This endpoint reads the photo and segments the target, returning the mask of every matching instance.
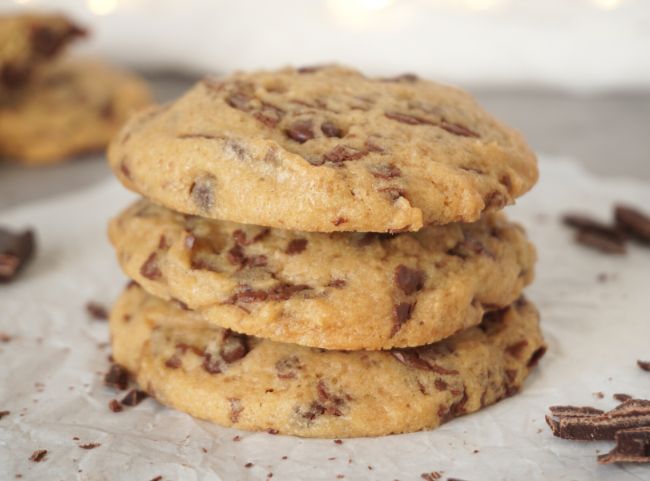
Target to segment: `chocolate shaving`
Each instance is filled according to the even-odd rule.
[[[44,450],[37,450],[33,452],[29,459],[30,461],[35,462],[41,462],[45,460],[47,455],[48,451],[43,449]]]
[[[81,444],[77,446],[82,449],[89,450],[97,448],[98,447],[102,445],[99,443],[84,443],[86,444]]]
[[[1,419],[10,414],[10,411],[6,411],[6,410],[4,411],[0,411],[0,419]]]
[[[650,217],[639,210],[629,206],[623,205],[616,205],[614,213],[617,227],[637,239],[646,242],[650,242]]]
[[[102,305],[93,301],[91,301],[86,304],[86,310],[91,317],[96,320],[108,320],[108,313],[106,308]]]
[[[14,233],[6,229],[0,228],[0,283],[8,282],[12,281],[33,256],[35,248],[35,240],[33,231],[27,230],[21,233]]]
[[[145,391],[134,389],[130,390],[126,395],[121,401],[121,405],[130,407],[137,406],[141,402],[149,396]]]
[[[616,446],[609,453],[598,456],[598,462],[601,464],[620,463],[624,462],[635,463],[646,463],[650,462],[650,427],[640,427],[642,428],[627,429],[618,431],[615,435]]]
[[[574,238],[576,242],[585,246],[590,247],[605,253],[612,254],[625,254],[626,250],[625,241],[614,238],[607,235],[604,235],[596,231],[586,230],[579,230]]]
[[[545,418],[555,436],[565,439],[582,440],[613,440],[617,431],[624,429],[628,429],[640,427],[650,427],[650,401],[644,400],[632,399],[624,402],[612,410],[605,413],[595,414],[578,415],[571,411],[572,407],[564,407],[560,410],[551,408],[551,415]],[[569,411],[569,414],[559,414],[562,410]],[[577,410],[586,408],[573,408]]]
[[[338,145],[328,152],[324,154],[322,158],[324,162],[340,163],[353,160],[357,160],[362,158],[368,154],[368,150],[359,150],[352,147],[347,146],[343,145]]]

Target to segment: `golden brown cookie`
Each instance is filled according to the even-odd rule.
[[[309,233],[265,228],[212,220],[180,214],[141,199],[111,222],[109,232],[123,270],[152,294],[165,299],[174,299],[202,313],[212,323],[244,333],[278,341],[331,349],[381,349],[422,345],[442,339],[462,329],[479,323],[484,311],[507,306],[520,296],[522,290],[533,278],[535,252],[519,225],[508,222],[502,213],[489,213],[476,223],[426,227],[417,233],[387,234],[334,233]]]
[[[34,72],[28,84],[6,96],[0,98],[0,156],[15,159],[24,164],[35,165],[54,163],[79,155],[103,150],[118,129],[134,111],[151,103],[150,91],[144,81],[133,75],[97,62],[75,60],[46,65]]]
[[[531,188],[538,177],[536,159],[519,134],[490,117],[466,92],[410,76],[377,80],[347,68],[334,66],[317,69],[289,69],[235,74],[222,79],[203,81],[170,106],[153,108],[133,119],[110,146],[109,160],[118,178],[129,188],[173,210],[223,220],[303,231],[359,231],[363,232],[416,231],[424,225],[477,221],[483,212],[498,210]]]
[[[6,89],[19,87],[27,80],[34,67],[54,57],[68,45],[73,40],[86,35],[86,31],[62,15],[50,14],[23,14],[19,15],[0,15],[0,94]]]
[[[110,322],[114,360],[132,373],[139,385],[162,403],[200,418],[241,429],[311,437],[335,438],[384,435],[429,429],[458,416],[476,411],[518,391],[529,371],[546,350],[539,328],[538,314],[533,305],[522,299],[505,309],[487,314],[480,326],[471,328],[433,345],[405,350],[358,352],[326,351],[257,339],[208,325],[195,313],[181,309],[147,294],[134,284],[124,292],[113,309]]]

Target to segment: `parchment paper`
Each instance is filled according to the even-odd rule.
[[[526,293],[541,308],[544,332],[551,348],[538,369],[528,380],[522,393],[473,415],[460,418],[430,432],[370,439],[346,440],[340,445],[328,440],[310,440],[225,429],[166,408],[151,399],[121,413],[112,413],[106,406],[116,393],[102,384],[102,376],[108,366],[107,323],[90,319],[83,306],[91,299],[109,305],[125,283],[106,239],[106,221],[133,197],[112,180],[84,191],[0,212],[0,223],[18,228],[32,226],[38,231],[38,257],[15,283],[0,286],[0,330],[12,339],[0,345],[0,409],[11,413],[0,420],[0,479],[42,480],[109,480],[148,481],[160,475],[163,480],[265,480],[271,472],[274,480],[420,480],[423,473],[442,472],[442,479],[450,477],[468,480],[650,480],[650,466],[598,466],[595,454],[611,449],[612,443],[580,443],[553,438],[543,419],[549,404],[593,405],[605,409],[614,407],[613,392],[650,398],[650,374],[636,367],[636,359],[650,359],[650,249],[631,245],[627,256],[607,256],[572,243],[572,231],[560,224],[559,216],[568,210],[581,210],[607,219],[614,201],[627,201],[647,209],[650,204],[650,184],[629,180],[599,179],[587,174],[573,162],[541,158],[542,176],[539,185],[508,212],[526,226],[540,253],[536,280]],[[36,449],[48,449],[45,460],[37,464],[28,459]],[[84,450],[78,444],[101,443],[96,449]],[[604,283],[596,279],[603,272],[608,277]]]

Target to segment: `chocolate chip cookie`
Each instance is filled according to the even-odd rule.
[[[519,134],[491,117],[466,92],[407,75],[391,78],[369,78],[350,68],[332,67],[237,73],[225,78],[202,81],[172,105],[150,109],[133,119],[113,142],[108,155],[113,169],[125,186],[173,210],[212,218],[286,229],[323,232],[342,231],[383,232],[416,231],[425,225],[477,221],[483,212],[499,210],[532,187],[538,177],[536,159]]]
[[[479,323],[484,312],[507,306],[520,296],[522,290],[533,278],[535,252],[519,225],[508,222],[502,213],[488,213],[475,223],[425,227],[416,233],[385,234],[337,233],[306,233],[217,221],[177,213],[141,199],[110,222],[109,233],[123,270],[152,294],[199,311],[212,324],[276,341],[330,349],[382,349],[422,345],[445,338],[462,329]]]
[[[0,98],[0,156],[14,159],[29,165],[54,163],[78,155],[103,150],[116,131],[133,111],[143,107],[151,102],[149,90],[145,83],[136,76],[96,62],[75,60],[47,65],[35,71],[27,85]]]
[[[73,40],[86,35],[86,31],[62,15],[48,14],[39,15],[33,14],[24,14],[22,15],[0,15],[0,95],[4,90],[21,86],[28,78],[34,67],[54,57],[66,47]]]
[[[432,428],[455,417],[476,411],[518,391],[529,372],[544,352],[545,346],[539,329],[537,312],[532,304],[521,299],[507,308],[487,314],[479,326],[470,328],[436,344],[409,349],[365,352],[326,351],[253,338],[204,323],[199,315],[149,295],[134,284],[124,292],[112,311],[110,322],[114,360],[128,369],[142,388],[162,403],[203,419],[242,429],[311,437],[343,438],[409,432]]]

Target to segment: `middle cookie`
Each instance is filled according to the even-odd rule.
[[[426,227],[418,232],[395,234],[331,233],[306,233],[258,227],[179,214],[141,199],[110,222],[109,235],[125,273],[153,295],[178,302],[198,311],[209,322],[235,331],[276,341],[330,349],[354,350],[417,346],[432,343],[480,322],[484,311],[506,307],[519,297],[523,287],[532,281],[535,252],[519,225],[508,222],[502,213],[487,214],[475,223]]]

